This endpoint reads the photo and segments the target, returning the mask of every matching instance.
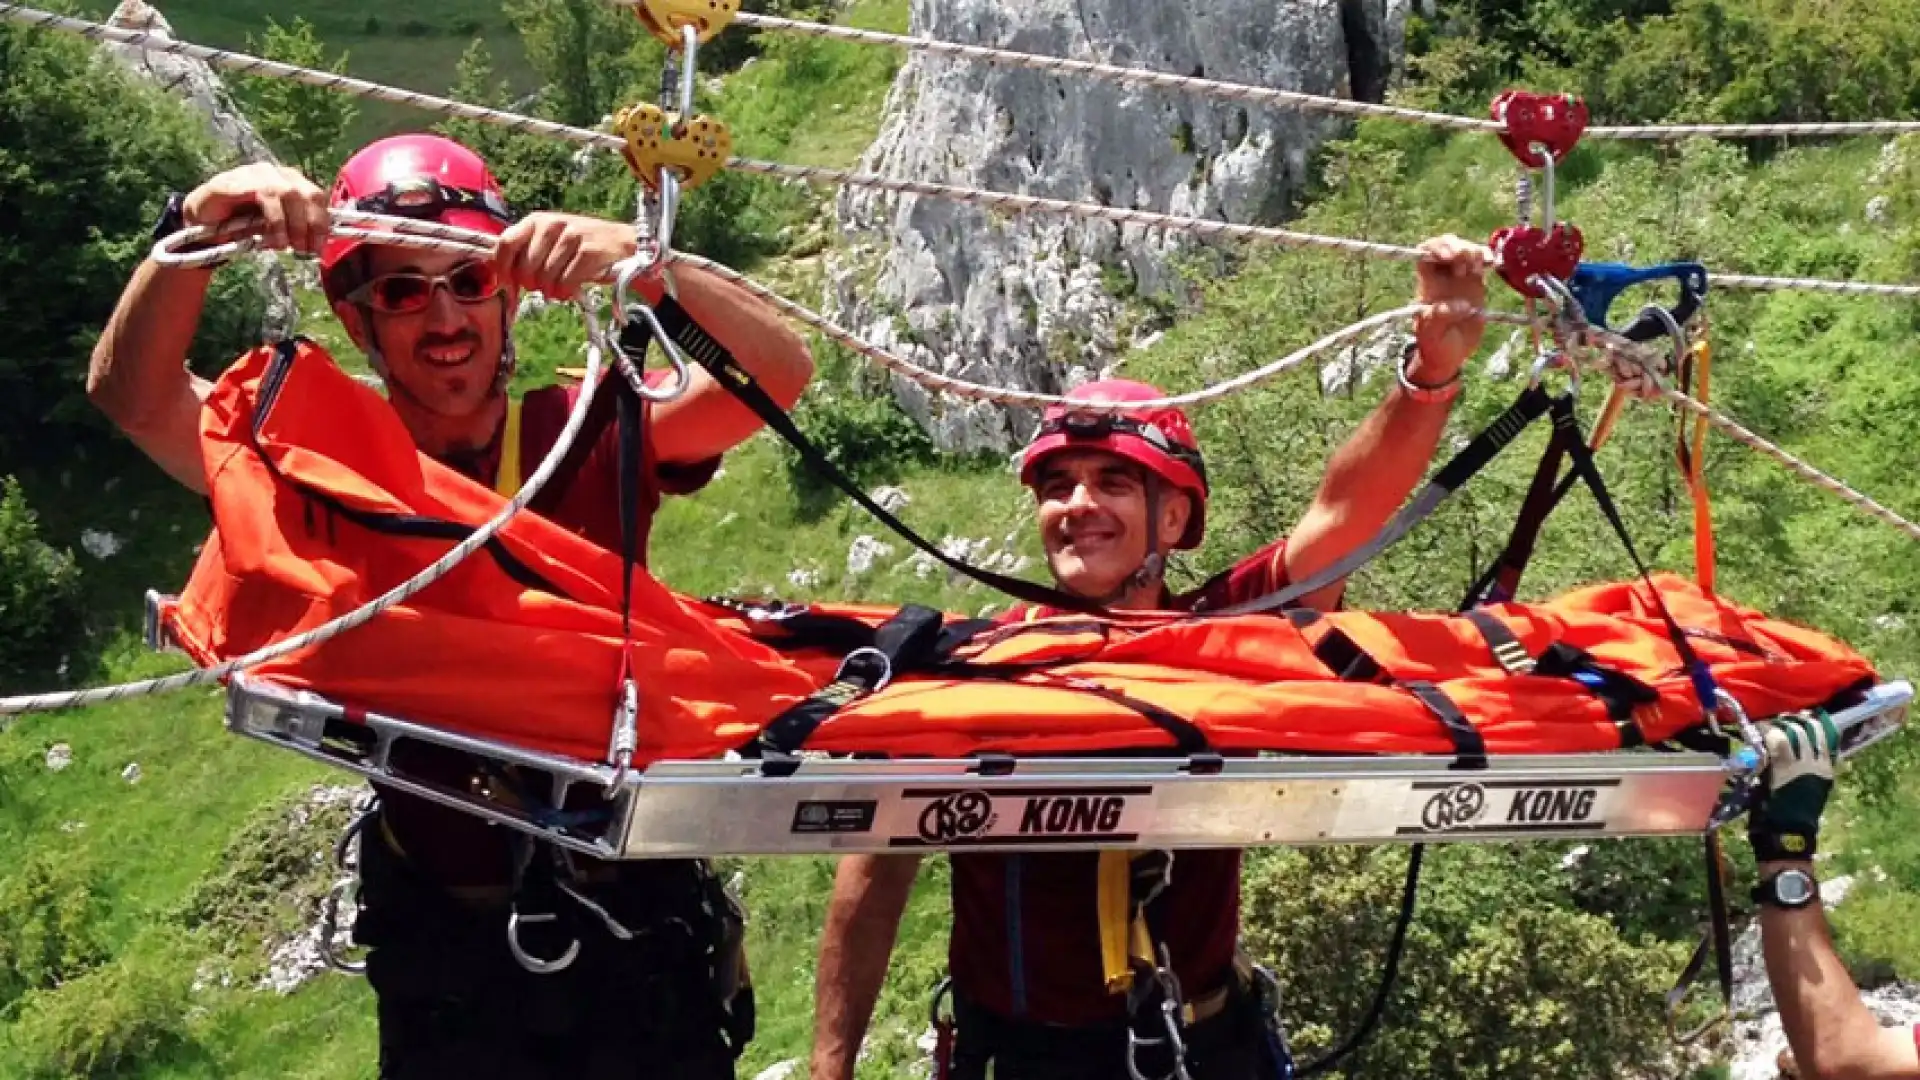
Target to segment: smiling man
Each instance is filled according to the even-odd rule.
[[[1035,495],[1041,539],[1052,574],[1065,591],[1116,609],[1202,610],[1250,600],[1316,574],[1377,533],[1424,475],[1459,389],[1461,367],[1481,342],[1487,251],[1447,235],[1421,245],[1418,300],[1451,307],[1416,319],[1414,347],[1401,358],[1397,386],[1334,456],[1316,498],[1294,531],[1187,594],[1171,594],[1163,581],[1167,553],[1201,544],[1209,487],[1202,454],[1186,415],[1173,407],[1100,415],[1052,407],[1023,456],[1021,478]],[[1127,987],[1110,985],[1103,961],[1099,897],[1100,853],[1032,855],[956,854],[951,857],[953,921],[948,955],[956,1030],[950,1080],[1023,1080],[1123,1080],[1129,1075]],[[1194,1080],[1248,1080],[1275,1075],[1267,1022],[1238,951],[1239,851],[1181,851],[1172,859],[1170,880],[1147,911],[1184,996],[1185,1065]],[[827,917],[816,980],[814,1080],[850,1080],[918,866],[918,856],[844,857]],[[1143,402],[1163,397],[1154,386],[1112,379],[1080,387],[1068,396],[1079,401]],[[1304,595],[1302,606],[1328,610],[1340,604],[1344,581]],[[1145,1062],[1152,1077],[1172,1073],[1174,1061]],[[1159,1036],[1157,1019],[1138,1033]],[[1030,609],[1008,619],[1051,614]]]
[[[370,947],[366,972],[377,996],[381,1078],[555,1078],[669,1076],[701,1080],[729,1077],[752,1025],[751,991],[744,988],[737,916],[705,862],[673,860],[613,864],[575,857],[559,883],[581,910],[556,907],[572,928],[545,921],[527,931],[530,951],[553,957],[577,934],[579,958],[557,974],[534,974],[510,955],[508,918],[531,860],[552,858],[516,833],[378,784],[382,804],[361,828],[356,941]],[[578,395],[576,388],[548,387],[511,400],[506,390],[514,368],[512,324],[522,289],[566,299],[636,250],[632,226],[575,215],[536,213],[516,222],[484,161],[460,144],[427,134],[376,141],[344,163],[330,195],[293,170],[261,163],[217,175],[190,194],[172,197],[156,234],[258,213],[265,247],[319,255],[326,298],[389,392],[388,399],[421,453],[508,495],[550,452]],[[185,365],[212,271],[165,268],[146,260],[134,273],[94,352],[88,382],[91,399],[164,470],[197,493],[209,490],[198,437],[202,404],[213,387]],[[633,520],[641,546],[662,495],[695,491],[712,476],[723,453],[755,431],[760,422],[700,368],[686,392],[672,402],[647,405],[639,446],[641,486]],[[708,273],[677,272],[676,298],[785,408],[795,401],[813,371],[805,345],[765,304]],[[542,491],[547,518],[611,550],[621,546],[621,441],[610,424]],[[431,220],[499,236],[494,260],[330,237],[332,207]],[[394,748],[394,762],[457,791],[501,781],[466,755],[409,741]],[[658,281],[639,287],[657,301]]]

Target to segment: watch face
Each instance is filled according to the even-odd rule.
[[[1804,905],[1814,897],[1815,886],[1811,877],[1802,871],[1784,871],[1777,876],[1775,886],[1776,894],[1782,903],[1791,906]]]

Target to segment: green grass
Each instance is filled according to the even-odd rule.
[[[484,39],[493,57],[495,74],[517,92],[529,92],[537,87],[518,34],[499,4],[476,0],[424,0],[393,9],[375,0],[340,0],[292,7],[269,0],[176,0],[160,7],[180,38],[231,50],[247,50],[248,36],[263,37],[270,16],[289,23],[296,14],[311,22],[332,55],[347,51],[349,75],[432,94],[445,94],[453,83],[456,64],[475,36]],[[346,140],[356,146],[390,132],[426,128],[438,118],[407,106],[364,101]],[[78,0],[76,7],[91,17],[104,18],[114,10],[114,0]]]

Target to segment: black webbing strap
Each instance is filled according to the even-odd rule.
[[[613,385],[617,413],[619,458],[617,484],[620,521],[622,570],[621,607],[623,634],[630,636],[633,575],[639,561],[639,517],[641,510],[641,472],[643,449],[643,412],[638,396],[616,372],[609,372],[604,381]],[[652,332],[641,319],[627,322],[620,335],[620,348],[631,356],[644,356]],[[573,449],[581,445],[581,440],[576,439]]]
[[[979,567],[944,552],[874,501],[836,465],[794,424],[791,418],[717,340],[703,330],[673,299],[664,296],[654,310],[663,327],[682,351],[708,371],[716,381],[793,447],[808,467],[832,483],[881,522],[924,553],[958,573],[1027,603],[1110,617],[1114,615],[1100,605],[1061,590]]]
[[[1536,662],[1518,638],[1506,625],[1486,611],[1478,608],[1468,608],[1461,613],[1484,639],[1497,663],[1510,675],[1526,675],[1535,673]]]
[[[1484,739],[1456,704],[1433,683],[1425,681],[1405,681],[1397,684],[1410,692],[1440,721],[1453,744],[1457,760],[1451,768],[1462,769],[1485,769],[1488,765]]]
[[[898,673],[923,668],[936,659],[944,617],[939,611],[910,604],[873,632],[873,645],[855,650],[845,657],[833,681],[773,719],[757,736],[737,749],[746,758],[790,762],[822,722],[848,704],[885,685]]]
[[[1718,830],[1710,830],[1705,837],[1705,857],[1710,911],[1708,930],[1691,955],[1681,974],[1666,995],[1667,1024],[1675,1041],[1682,1044],[1693,1041],[1732,1017],[1733,1005],[1733,971],[1732,940],[1723,873],[1723,863]],[[1680,1011],[1705,967],[1709,956],[1713,958],[1723,1003],[1721,1011],[1690,1031],[1681,1032],[1678,1025]]]
[[[1343,631],[1332,627],[1310,639],[1310,646],[1317,660],[1343,681],[1390,685],[1395,681],[1376,660]],[[1312,608],[1288,608],[1284,613],[1295,628],[1302,632],[1303,639],[1308,638],[1307,629],[1321,621],[1322,613]]]
[[[1641,558],[1623,521],[1618,508],[1595,463],[1592,451],[1580,435],[1571,395],[1553,402],[1552,421],[1556,427],[1568,429],[1573,436],[1566,449],[1575,472],[1589,488],[1604,515],[1624,547],[1638,572],[1680,658],[1706,714],[1711,715],[1717,707],[1717,688],[1710,671],[1700,659],[1654,585],[1647,565]]]
[[[1203,613],[1197,617],[1225,617],[1272,611],[1348,577],[1406,535],[1512,443],[1535,420],[1546,413],[1553,399],[1537,385],[1522,392],[1518,399],[1441,468],[1429,482],[1374,537],[1328,567],[1280,590],[1243,603]]]
[[[1460,606],[1464,609],[1487,603],[1505,602],[1517,596],[1521,579],[1532,558],[1541,529],[1577,481],[1577,474],[1571,471],[1560,478],[1560,466],[1566,456],[1565,438],[1556,427],[1517,515],[1507,543],[1500,554],[1474,582]]]

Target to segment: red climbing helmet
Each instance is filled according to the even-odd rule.
[[[1120,413],[1077,410],[1058,403],[1045,410],[1039,432],[1023,453],[1020,482],[1031,487],[1039,464],[1048,456],[1069,449],[1091,449],[1109,452],[1140,465],[1165,482],[1191,495],[1193,511],[1186,529],[1175,548],[1198,548],[1202,538],[1208,487],[1203,458],[1188,418],[1180,408],[1166,407]],[[1087,383],[1072,390],[1065,396],[1071,401],[1123,403],[1156,400],[1166,396],[1154,386],[1136,381],[1115,379]]]
[[[425,219],[495,235],[501,234],[514,220],[503,191],[482,158],[459,143],[437,135],[407,134],[380,139],[358,150],[339,170],[330,194],[329,205],[385,215]],[[331,236],[321,254],[321,270],[330,294],[336,297],[348,290],[337,287],[335,269],[350,259],[364,241]]]

